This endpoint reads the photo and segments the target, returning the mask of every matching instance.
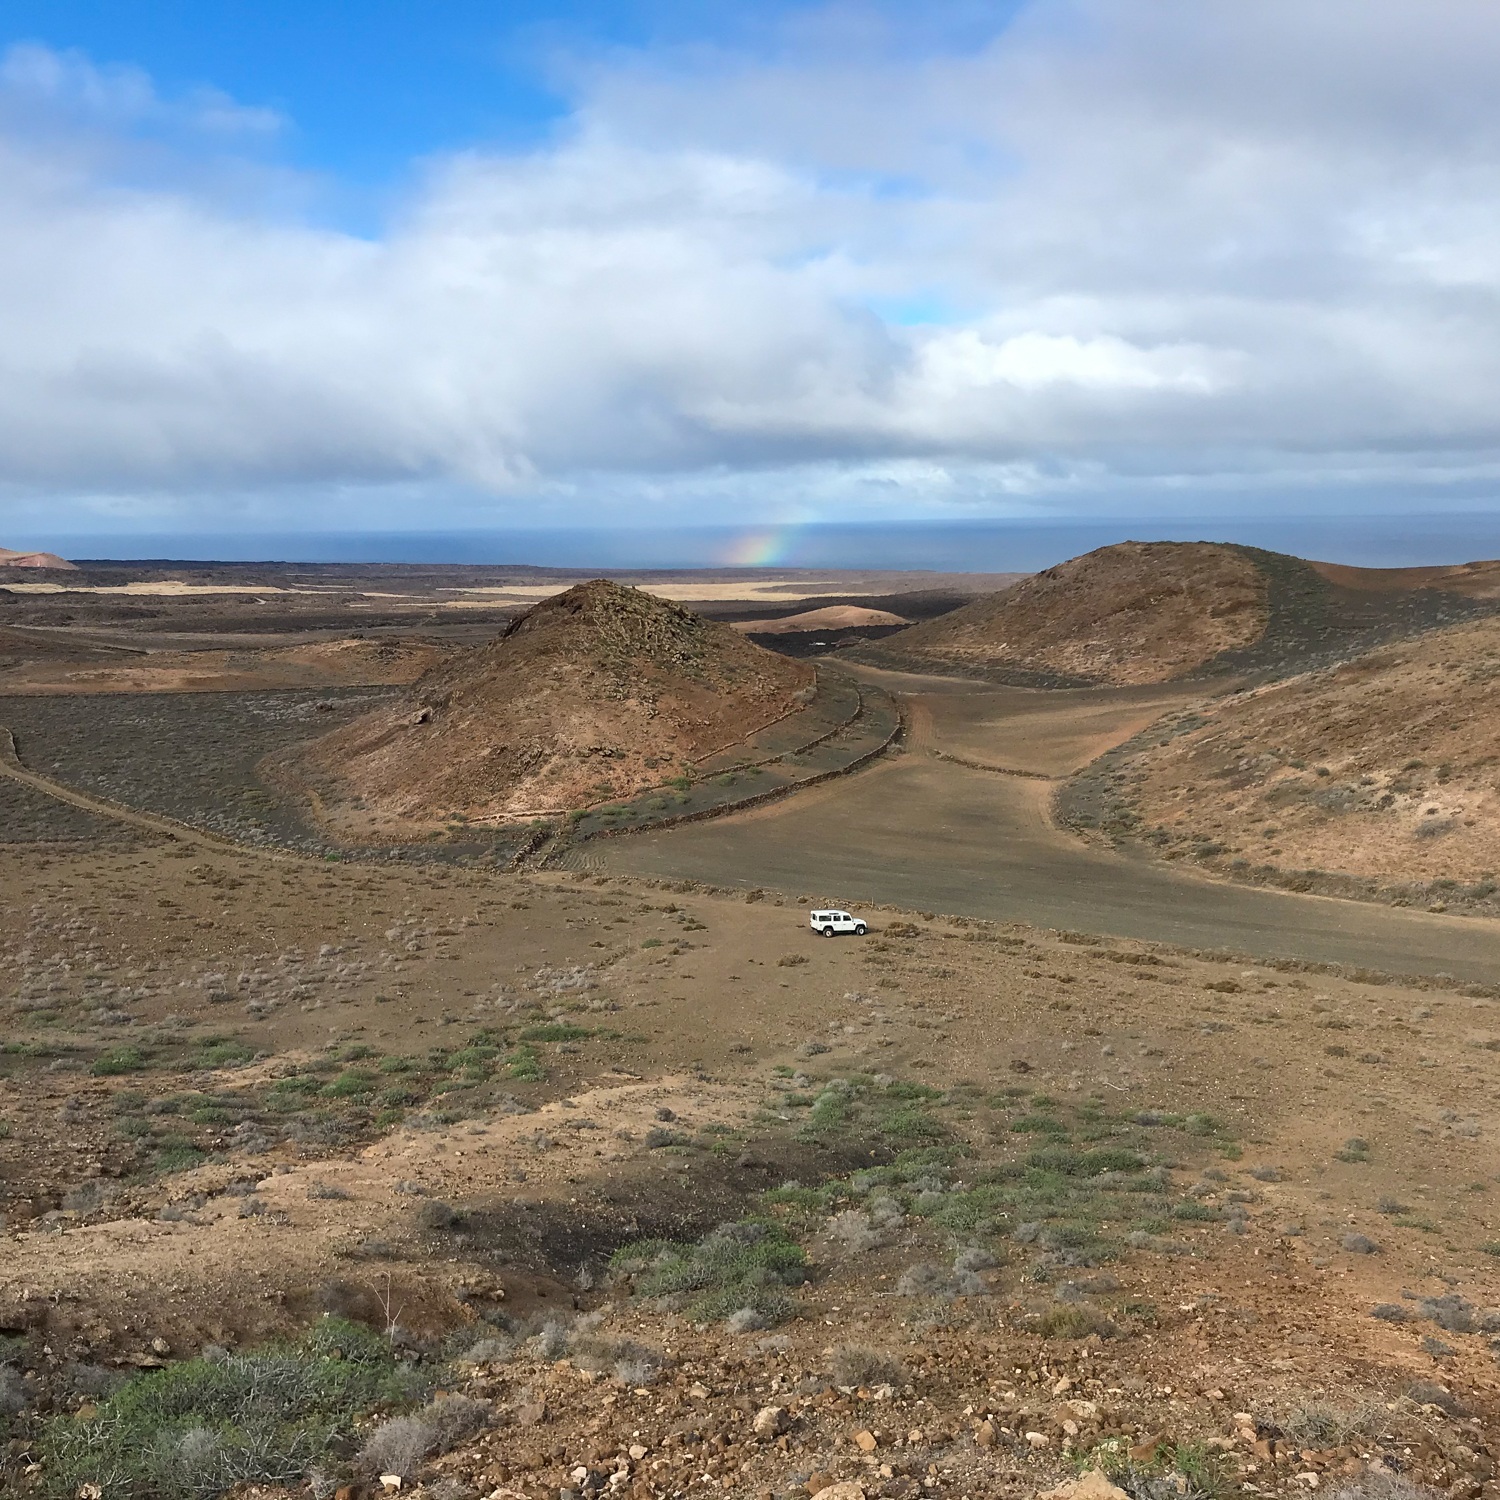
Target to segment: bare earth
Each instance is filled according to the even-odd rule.
[[[1079,839],[1056,822],[1055,799],[1141,735],[1179,730],[1184,753],[1232,714],[1242,734],[1334,736],[1393,761],[1374,704],[1426,724],[1432,789],[1483,783],[1483,746],[1448,725],[1483,720],[1494,636],[1477,626],[1410,646],[1360,672],[1233,697],[1183,682],[1047,692],[861,668],[903,704],[905,742],[867,768],[746,813],[576,846],[560,870],[316,859],[239,845],[108,801],[0,753],[0,1490],[61,1500],[48,1432],[85,1430],[119,1380],[315,1327],[329,1313],[365,1323],[438,1390],[480,1402],[477,1426],[404,1462],[399,1493],[435,1500],[557,1500],[559,1494],[811,1496],[837,1483],[836,1500],[1027,1499],[1115,1453],[1163,1497],[1296,1496],[1399,1473],[1451,1500],[1500,1500],[1500,1175],[1500,922],[1242,887]],[[100,633],[163,641],[186,619],[208,644],[212,621],[190,597],[178,617],[16,628],[0,649],[35,692],[7,690],[0,721],[27,745],[25,716],[56,706],[68,673],[118,670],[112,691],[150,689],[152,669],[201,673],[191,715],[267,666],[264,647],[103,662]],[[653,1290],[666,1242],[695,1243],[727,1223],[719,1248],[774,1231],[805,1255],[805,1284],[745,1283],[707,1310],[703,1282]],[[394,1492],[356,1453],[391,1410],[364,1412],[318,1482],[359,1500]],[[848,904],[870,922],[868,938],[827,941],[807,928],[812,905]],[[338,680],[348,649],[298,641],[297,687]],[[232,1500],[286,1500],[313,1492],[304,1478],[240,1485]],[[120,733],[94,765],[157,753]],[[350,640],[348,600],[319,627]]]

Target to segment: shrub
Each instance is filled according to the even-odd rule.
[[[843,1254],[850,1255],[862,1254],[887,1243],[886,1236],[874,1227],[867,1213],[857,1209],[850,1209],[836,1215],[827,1222],[827,1234]]]
[[[508,1066],[509,1076],[516,1081],[535,1082],[545,1081],[546,1072],[534,1048],[528,1045],[520,1045],[512,1053]]]
[[[933,1262],[919,1262],[907,1268],[898,1280],[895,1289],[898,1295],[934,1297],[948,1299],[960,1296],[984,1295],[988,1289],[964,1256],[960,1257],[952,1269]]]
[[[1038,1316],[1031,1326],[1045,1338],[1082,1339],[1096,1334],[1105,1339],[1115,1337],[1118,1332],[1117,1326],[1102,1310],[1088,1303],[1064,1303],[1049,1308]]]
[[[697,1293],[687,1308],[690,1315],[702,1322],[724,1318],[750,1307],[772,1322],[789,1315],[793,1305],[785,1289],[807,1281],[806,1257],[801,1249],[779,1225],[755,1219],[721,1225],[696,1244],[661,1241],[638,1242],[617,1252],[610,1263],[613,1270],[633,1275],[635,1293],[648,1296]]]
[[[350,1068],[322,1087],[320,1093],[325,1097],[337,1099],[360,1098],[372,1092],[377,1084],[377,1077],[366,1069]]]
[[[565,1022],[554,1022],[529,1026],[520,1032],[520,1041],[532,1043],[554,1043],[586,1039],[594,1035],[594,1030]]]
[[[1148,1458],[1132,1456],[1129,1440],[1108,1439],[1074,1460],[1079,1469],[1099,1469],[1108,1479],[1136,1500],[1155,1500],[1166,1495],[1178,1500],[1213,1500],[1231,1489],[1230,1464],[1223,1455],[1196,1444],[1185,1444],[1163,1441]]]
[[[89,1071],[95,1076],[118,1076],[145,1069],[149,1060],[139,1047],[121,1046],[109,1050],[96,1058]]]
[[[1367,1472],[1347,1481],[1330,1492],[1329,1500],[1438,1500],[1439,1491],[1416,1483],[1405,1476],[1393,1473]]]
[[[362,1471],[375,1475],[395,1473],[405,1480],[414,1480],[424,1459],[447,1451],[491,1421],[492,1413],[488,1404],[459,1395],[445,1395],[416,1412],[382,1422],[369,1436],[359,1452],[357,1464]]]
[[[1338,1447],[1356,1436],[1372,1433],[1386,1417],[1384,1407],[1375,1401],[1348,1409],[1319,1400],[1300,1403],[1263,1418],[1257,1424],[1302,1446],[1317,1448]]]
[[[98,1484],[112,1500],[197,1500],[246,1483],[288,1484],[300,1479],[350,1433],[355,1419],[368,1410],[409,1400],[419,1384],[414,1371],[397,1364],[388,1345],[367,1328],[327,1318],[297,1344],[272,1346],[240,1356],[218,1352],[127,1380],[86,1418],[56,1416],[45,1423],[40,1441],[47,1492],[72,1498],[86,1484]]]
[[[417,1224],[421,1229],[429,1231],[450,1231],[460,1228],[464,1221],[463,1212],[438,1199],[424,1199],[417,1209],[415,1216]]]
[[[471,1345],[458,1356],[458,1364],[481,1365],[506,1363],[513,1358],[515,1351],[514,1341],[506,1337],[498,1336],[481,1339]]]
[[[662,1361],[660,1352],[628,1338],[614,1339],[591,1331],[575,1334],[569,1347],[574,1361],[582,1369],[610,1373],[627,1385],[638,1386],[652,1383],[659,1373]]]
[[[168,1175],[192,1169],[202,1164],[207,1158],[188,1138],[173,1135],[160,1138],[152,1163],[153,1170],[159,1175]]]
[[[903,1386],[909,1377],[900,1360],[890,1354],[861,1345],[841,1345],[834,1349],[831,1364],[831,1377],[835,1385],[848,1388],[873,1388],[884,1385]]]

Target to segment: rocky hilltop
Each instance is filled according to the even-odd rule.
[[[705,756],[732,745],[811,699],[813,671],[744,639],[738,632],[642,591],[595,579],[545,600],[516,619],[494,642],[462,652],[422,676],[402,699],[375,710],[267,768],[279,780],[301,785],[328,826],[357,837],[413,837],[457,821],[511,821],[574,808],[663,784]]]

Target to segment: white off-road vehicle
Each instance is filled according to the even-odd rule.
[[[836,933],[850,933],[862,936],[867,932],[866,924],[845,911],[837,910],[816,910],[810,914],[810,925],[812,929],[831,939]]]

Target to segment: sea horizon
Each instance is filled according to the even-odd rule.
[[[1213,518],[1103,517],[1057,522],[1013,520],[820,523],[739,527],[580,527],[354,532],[174,532],[46,536],[34,533],[5,540],[12,547],[52,551],[76,562],[471,565],[644,571],[661,569],[792,568],[992,573],[1037,571],[1096,548],[1125,540],[1234,542],[1319,560],[1371,567],[1423,566],[1500,557],[1500,514],[1454,512],[1426,516]]]

